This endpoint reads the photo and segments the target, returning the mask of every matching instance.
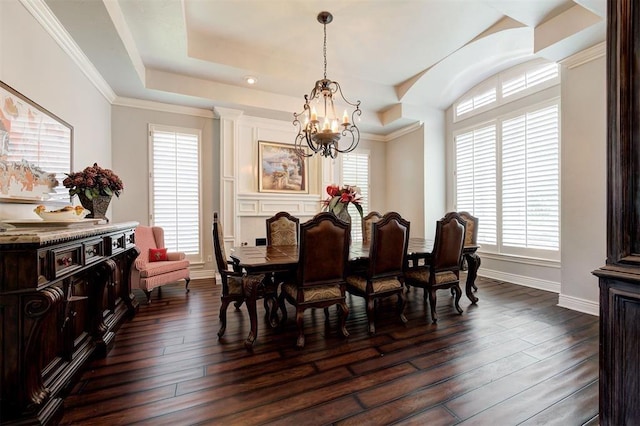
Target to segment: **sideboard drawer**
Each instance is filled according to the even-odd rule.
[[[104,240],[101,238],[90,240],[83,243],[84,263],[86,265],[99,261],[104,257]]]
[[[125,232],[125,248],[128,249],[134,246],[135,246],[135,232],[136,231],[133,230]]]
[[[112,234],[105,237],[105,241],[106,255],[110,256],[118,253],[124,251],[126,245],[125,234],[123,233],[119,233],[117,234]]]
[[[67,246],[53,249],[49,251],[50,255],[49,256],[52,260],[53,274],[53,278],[57,278],[70,273],[77,269],[83,267],[82,244],[77,245]]]

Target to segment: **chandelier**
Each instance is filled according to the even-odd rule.
[[[335,158],[338,153],[347,153],[352,151],[357,147],[360,137],[359,129],[354,123],[355,116],[361,116],[360,101],[353,103],[345,98],[338,82],[327,79],[326,38],[326,26],[334,19],[331,13],[325,11],[318,13],[317,20],[323,25],[324,33],[323,53],[324,59],[324,75],[323,79],[316,81],[315,85],[309,94],[304,96],[305,100],[303,112],[294,113],[293,125],[297,127],[298,133],[295,140],[295,149],[299,156],[308,157],[318,153],[325,157]],[[339,102],[344,102],[350,107],[354,108],[350,116],[346,109],[341,117],[336,114],[334,98]],[[343,137],[345,140],[341,149],[339,143]],[[312,102],[320,108],[320,116],[315,105],[311,105]],[[308,154],[307,147],[311,150]]]

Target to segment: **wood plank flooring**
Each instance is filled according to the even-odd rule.
[[[218,341],[219,288],[210,280],[192,280],[188,296],[181,284],[163,286],[161,298],[154,290],[152,305],[141,304],[139,313],[119,330],[112,350],[106,358],[93,361],[65,401],[64,425],[178,425],[207,424],[238,425],[367,425],[390,424],[415,425],[598,425],[598,318],[558,307],[556,294],[478,277],[478,306],[471,305],[464,295],[460,301],[465,313],[457,315],[447,291],[438,292],[438,325],[432,325],[420,290],[413,289],[407,295],[406,326],[395,315],[393,299],[377,305],[376,336],[368,336],[365,307],[361,298],[348,297],[350,313],[347,323],[350,338],[340,338],[335,308],[331,310],[330,323],[325,326],[323,310],[308,310],[305,315],[306,345],[303,350],[295,349],[296,331],[294,310],[288,305],[289,319],[282,330],[271,329],[264,321],[264,308],[259,303],[260,330],[252,353],[244,349],[243,342],[250,328],[245,305],[239,310],[229,306],[226,336]]]

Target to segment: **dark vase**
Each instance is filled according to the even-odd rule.
[[[335,212],[334,214],[337,218],[345,222],[350,223],[351,223],[351,216],[346,207],[343,209],[338,213],[336,214]]]
[[[110,203],[112,196],[105,196],[101,195],[92,199],[87,198],[83,193],[79,193],[78,195],[80,202],[83,207],[91,212],[86,218],[104,219],[108,222],[110,221],[105,215]]]

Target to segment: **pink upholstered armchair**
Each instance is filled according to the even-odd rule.
[[[151,293],[154,288],[184,279],[186,292],[189,292],[188,286],[190,281],[189,261],[185,259],[185,254],[181,252],[167,252],[159,249],[164,249],[164,230],[160,227],[137,226],[135,232],[135,244],[141,252],[131,268],[131,284],[133,288],[136,284],[147,295],[147,302],[151,303]]]

